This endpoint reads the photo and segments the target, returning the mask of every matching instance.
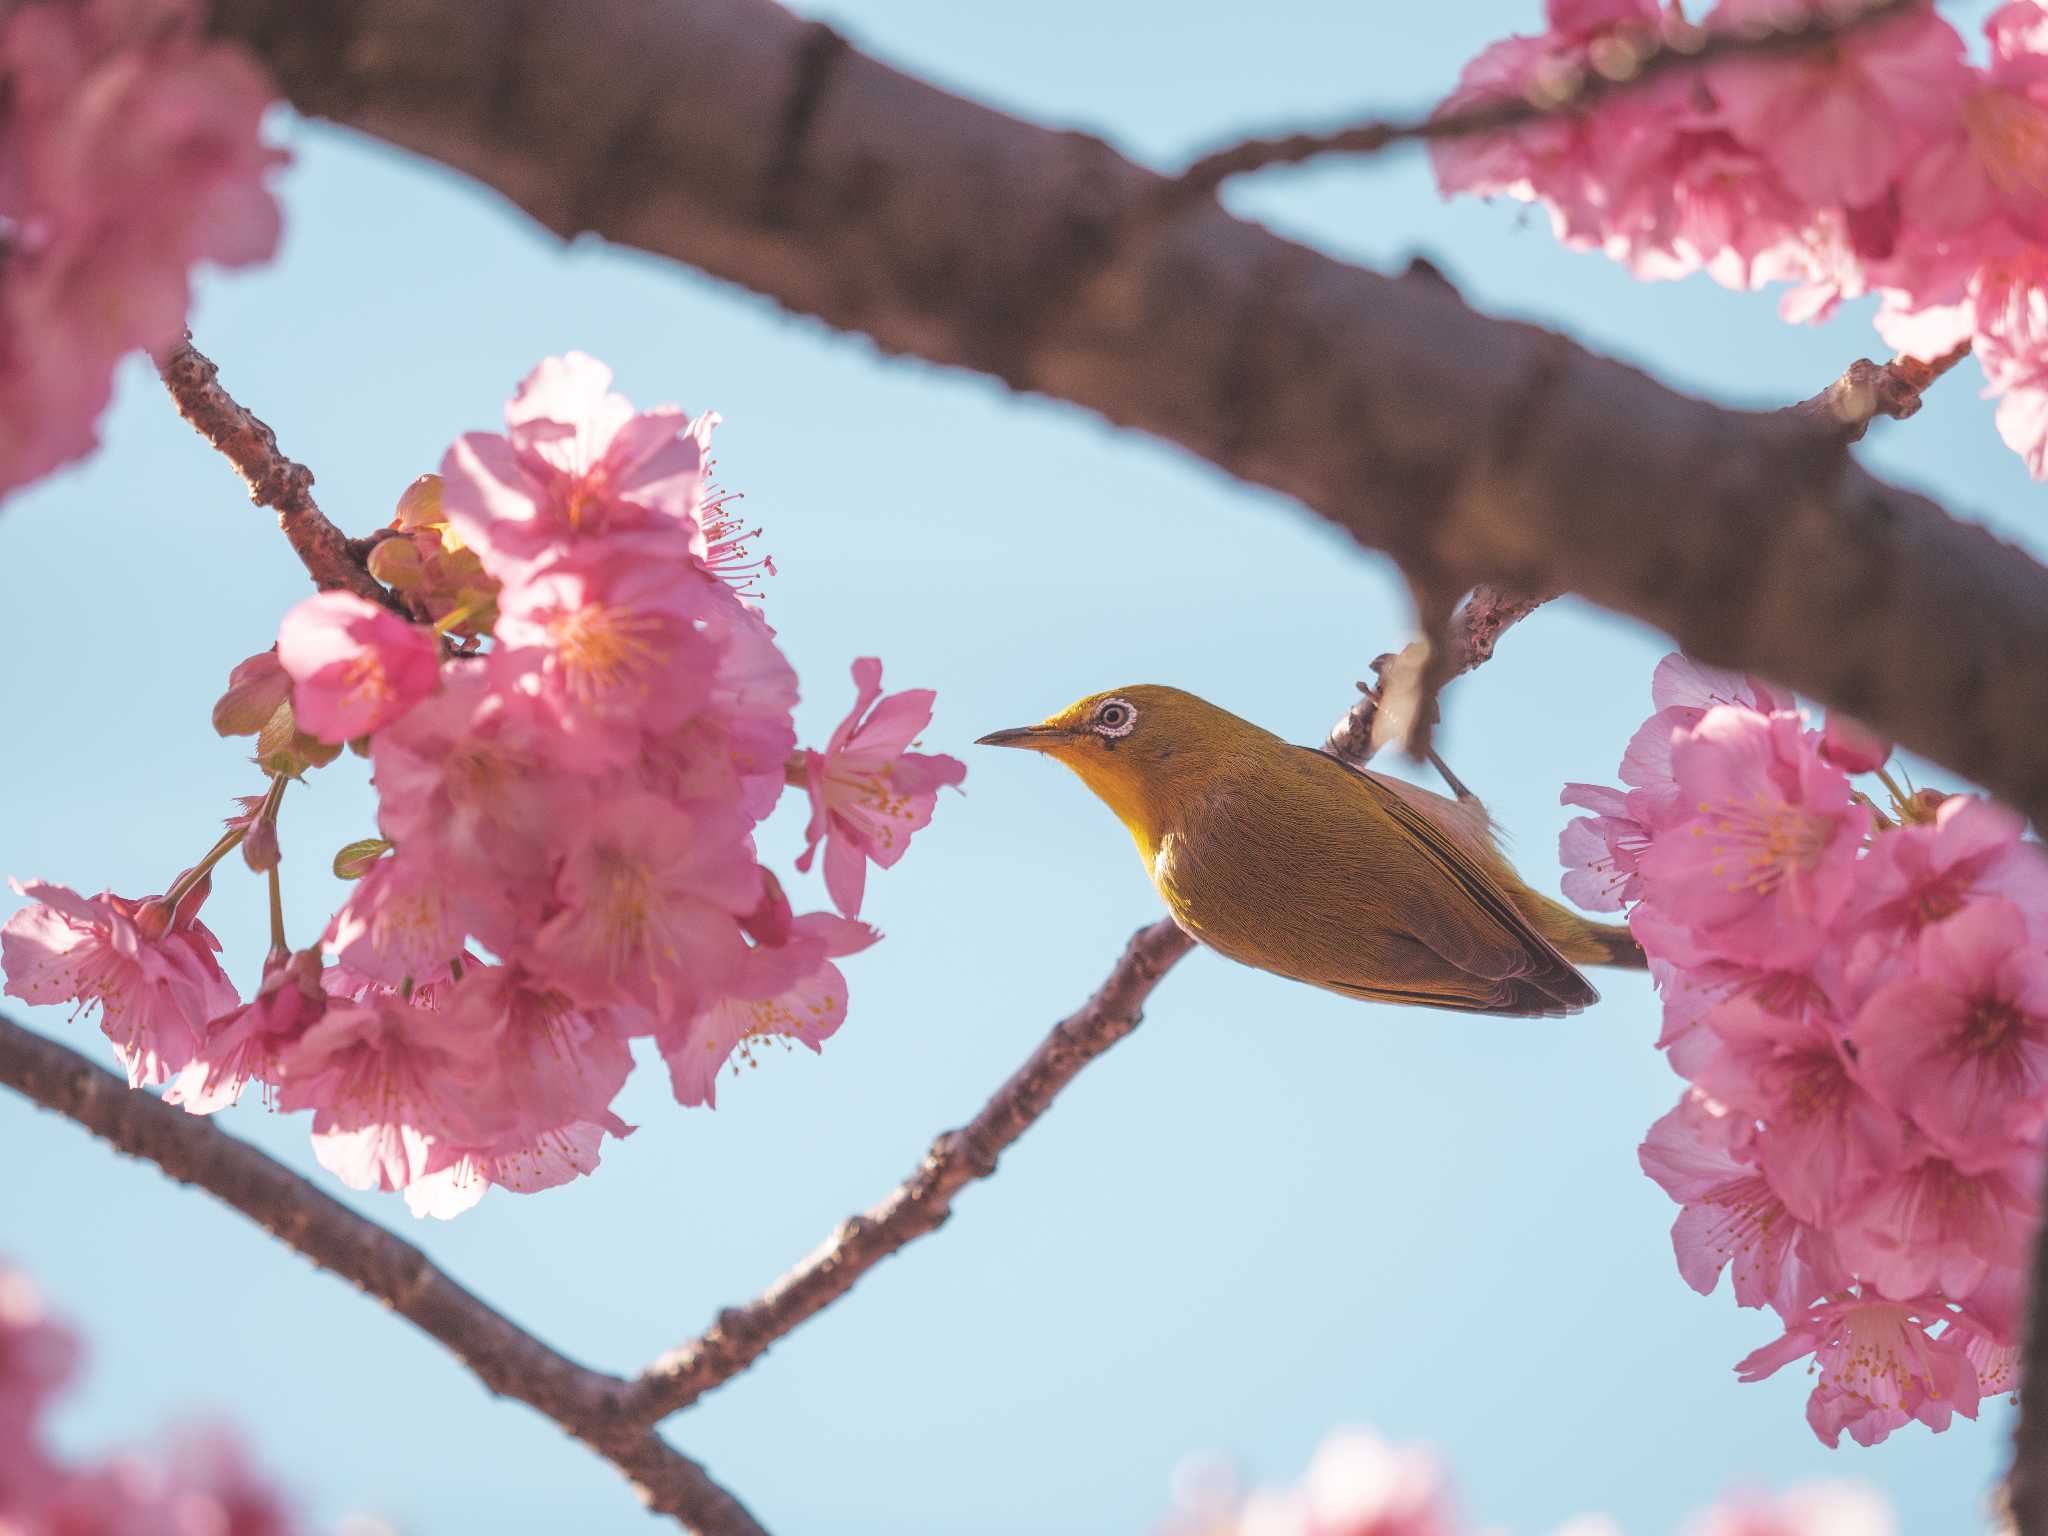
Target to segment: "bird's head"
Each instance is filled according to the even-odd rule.
[[[1065,763],[1124,821],[1145,849],[1172,820],[1181,798],[1197,792],[1219,760],[1268,735],[1245,721],[1183,690],[1157,685],[1134,685],[1085,697],[1035,725],[996,731],[979,738],[977,744],[1034,750]]]

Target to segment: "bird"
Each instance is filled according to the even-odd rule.
[[[1036,724],[984,734],[976,744],[1033,751],[1062,762],[1122,821],[1171,917],[1189,936],[1234,961],[1344,995],[1397,1004],[1506,1016],[1565,1016],[1597,1002],[1598,994],[1576,967],[1581,964],[1644,968],[1647,962],[1626,927],[1592,922],[1527,886],[1501,851],[1489,815],[1468,790],[1455,799],[1283,739],[1187,691],[1148,683],[1090,695]]]

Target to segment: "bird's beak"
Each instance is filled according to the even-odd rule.
[[[1071,740],[1073,733],[1058,727],[1043,724],[995,731],[978,739],[974,744],[1018,748],[1039,751],[1052,749]]]

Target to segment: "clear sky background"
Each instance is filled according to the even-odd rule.
[[[1404,641],[1409,617],[1392,573],[1294,506],[1081,413],[874,351],[690,272],[591,242],[563,250],[489,193],[347,133],[285,121],[287,246],[275,267],[206,285],[193,324],[230,385],[315,472],[328,514],[362,533],[461,430],[495,426],[509,387],[543,354],[580,347],[610,362],[635,398],[723,411],[718,456],[781,568],[768,610],[803,678],[805,739],[818,742],[850,702],[850,658],[882,655],[888,684],[940,690],[929,746],[970,760],[968,785],[868,899],[888,942],[850,962],[852,1018],[822,1058],[775,1054],[703,1112],[676,1108],[657,1069],[638,1074],[618,1107],[642,1128],[589,1181],[530,1199],[496,1193],[455,1224],[414,1222],[395,1196],[355,1200],[540,1335],[593,1364],[629,1370],[759,1288],[908,1171],[935,1132],[968,1117],[1158,909],[1123,832],[1054,764],[968,745],[1097,689],[1144,680],[1183,685],[1299,741],[1320,740],[1373,656]],[[1348,1002],[1196,954],[1164,981],[1139,1032],[1089,1071],[941,1231],[897,1258],[669,1429],[778,1532],[1140,1532],[1165,1508],[1173,1466],[1190,1451],[1230,1452],[1254,1480],[1291,1480],[1330,1425],[1357,1420],[1442,1449],[1476,1520],[1529,1536],[1598,1508],[1653,1536],[1731,1485],[1854,1476],[1888,1488],[1910,1533],[1971,1531],[2006,1446],[2008,1414],[1830,1453],[1804,1427],[1802,1371],[1742,1387],[1730,1367],[1776,1333],[1769,1316],[1685,1288],[1668,1250],[1673,1206],[1637,1169],[1636,1144],[1680,1087],[1654,1050],[1655,1000],[1638,977],[1604,976],[1604,1003],[1569,1022],[1471,1020]],[[314,1514],[374,1509],[411,1534],[652,1531],[614,1472],[520,1405],[493,1402],[448,1356],[221,1207],[0,1095],[0,1248],[29,1266],[90,1339],[89,1374],[58,1420],[69,1448],[140,1438],[193,1408],[230,1412]],[[206,718],[230,665],[265,644],[306,585],[283,540],[137,365],[128,368],[97,459],[14,500],[0,517],[0,590],[17,662],[0,672],[0,870],[141,894],[196,857],[254,774]],[[1439,7],[1270,0],[1265,5],[847,0],[809,7],[884,56],[1007,109],[1090,129],[1160,165],[1249,129],[1429,102],[1485,40],[1538,22],[1535,0]],[[1861,309],[1820,330],[1784,327],[1767,297],[1636,283],[1513,207],[1439,203],[1419,153],[1272,177],[1230,195],[1241,210],[1342,256],[1386,267],[1425,251],[1484,309],[1541,320],[1715,400],[1772,407],[1811,394],[1878,344]],[[1562,782],[1611,779],[1664,643],[1633,624],[1566,602],[1542,611],[1448,697],[1447,756],[1491,804],[1536,884],[1554,890]],[[1998,438],[1966,364],[1910,423],[1879,427],[1866,460],[2038,552],[2048,551],[2048,505]],[[346,758],[285,803],[290,932],[309,939],[337,898],[328,855],[372,825],[363,765]],[[246,987],[265,947],[261,884],[228,869],[207,912]],[[315,1177],[304,1120],[247,1105],[226,1123]],[[28,1021],[109,1060],[96,1030],[40,1009]],[[766,857],[787,867],[802,821],[789,807],[765,830]]]

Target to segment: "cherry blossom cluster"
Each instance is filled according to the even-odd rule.
[[[40,1420],[74,1372],[80,1351],[73,1334],[51,1316],[30,1278],[0,1259],[0,1530],[15,1536],[292,1536],[303,1529],[282,1497],[251,1467],[236,1438],[221,1426],[192,1427],[172,1433],[162,1450],[146,1454],[117,1453],[83,1465],[65,1462],[45,1442]],[[351,1526],[356,1533],[389,1532],[383,1522],[357,1521]]]
[[[1927,4],[1863,24],[1825,46],[1718,59],[1492,135],[1440,141],[1431,148],[1440,188],[1544,203],[1566,244],[1603,250],[1646,280],[1703,272],[1735,289],[1789,281],[1781,312],[1791,321],[1824,319],[1843,299],[1878,294],[1877,330],[1894,349],[1930,360],[1970,342],[1999,401],[1997,428],[2038,479],[2048,474],[2048,8],[2033,0],[2011,0],[1988,17],[1989,61],[1973,65],[1958,33]],[[1506,97],[1562,101],[1587,77],[1625,78],[1651,50],[1673,37],[1751,33],[1844,11],[1834,0],[1719,0],[1696,27],[1656,0],[1546,0],[1547,31],[1494,43],[1468,65],[1447,107]]]
[[[1243,1491],[1227,1466],[1190,1462],[1177,1477],[1175,1508],[1155,1530],[1155,1536],[1476,1536],[1480,1529],[1459,1516],[1446,1471],[1434,1455],[1419,1447],[1390,1445],[1369,1429],[1334,1430],[1317,1450],[1300,1484],[1291,1488]],[[1684,1525],[1683,1536],[1897,1536],[1897,1526],[1884,1499],[1869,1490],[1846,1484],[1815,1484],[1772,1496],[1751,1494],[1728,1498]],[[1603,1516],[1571,1520],[1553,1536],[1621,1536],[1620,1528]]]
[[[1711,670],[1674,654],[1655,671],[1652,714],[1627,747],[1616,787],[1569,784],[1563,799],[1594,813],[1571,821],[1561,839],[1566,894],[1591,910],[1625,910],[1663,999],[1662,1048],[1688,1088],[1641,1146],[1642,1167],[1682,1208],[1672,1233],[1680,1275],[1704,1295],[1727,1269],[1737,1304],[1775,1310],[1785,1333],[1737,1365],[1747,1382],[1810,1355],[1816,1380],[1806,1416],[1820,1438],[1873,1444],[1915,1418],[1938,1431],[1991,1395],[2015,1390],[2024,1262],[2036,1224],[2048,1097],[2048,865],[2016,816],[1978,797],[1901,789],[1886,766],[1890,748],[1839,716],[1814,730],[1791,697],[1752,678]],[[1890,815],[1852,782],[1875,773],[1890,796]]]
[[[223,735],[252,735],[271,791],[244,801],[215,848],[159,895],[140,900],[24,882],[27,905],[0,930],[8,994],[96,1010],[132,1085],[167,1084],[166,1099],[202,1115],[230,1105],[254,1082],[279,1109],[311,1111],[316,1156],[350,1187],[401,1190],[415,1213],[450,1216],[493,1185],[537,1191],[594,1169],[603,1137],[631,1130],[609,1107],[633,1067],[632,1040],[651,1039],[682,1105],[712,1105],[719,1070],[769,1039],[819,1048],[845,1018],[847,989],[836,961],[875,942],[860,913],[868,864],[894,865],[964,765],[909,749],[933,713],[929,690],[882,695],[880,662],[854,662],[855,704],[821,750],[797,750],[797,677],[748,593],[765,570],[708,474],[715,415],[633,409],[595,359],[574,354],[542,362],[508,404],[506,432],[466,434],[403,498],[367,562],[394,594],[391,606],[326,591],[286,614],[275,647],[236,666],[213,718]],[[277,823],[284,788],[346,746],[368,755],[378,796],[378,835],[342,849],[335,870],[356,883],[315,947],[292,951],[282,934]],[[241,1000],[198,913],[220,859],[235,846],[272,884],[272,946],[254,997]],[[756,853],[754,831],[791,785],[811,806],[801,872],[820,854],[833,910],[797,914]]]
[[[261,118],[275,93],[256,62],[235,46],[205,39],[200,0],[35,0],[0,10],[0,496],[90,451],[116,363],[130,352],[175,342],[186,322],[192,267],[203,261],[233,268],[269,259],[277,242],[280,215],[265,182],[283,156],[262,143]]]

